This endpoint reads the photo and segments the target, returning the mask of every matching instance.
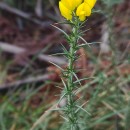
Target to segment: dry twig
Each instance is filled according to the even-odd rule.
[[[45,120],[48,115],[52,112],[52,109],[55,109],[57,105],[55,101],[54,105],[44,112],[41,116],[33,125],[30,130],[34,130],[39,124]]]
[[[9,53],[18,54],[22,54],[23,53],[24,54],[27,50],[23,48],[16,46],[13,45],[8,43],[0,42],[0,48],[1,50]],[[64,58],[60,58],[55,56],[49,56],[44,54],[40,54],[36,57],[38,57],[38,59],[51,63],[49,62],[52,62],[56,64],[62,65],[66,63],[66,62]]]
[[[43,75],[42,75],[34,77],[24,78],[26,79],[16,81],[11,83],[6,83],[2,85],[0,85],[0,90],[3,89],[5,89],[10,88],[16,86],[14,87],[18,87],[18,86],[23,84],[36,82],[43,81],[45,81],[49,79],[50,75],[49,74],[45,74]]]
[[[27,13],[12,7],[11,7],[3,2],[0,2],[0,9],[4,10],[11,13],[23,18],[33,22],[43,27],[50,26],[50,24],[53,22],[48,21],[50,22],[46,21],[48,22],[43,22],[37,19],[38,18],[31,17],[33,16]]]

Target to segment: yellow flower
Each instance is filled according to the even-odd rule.
[[[73,12],[75,8],[82,3],[82,0],[61,0],[59,3],[59,8],[62,16],[66,18],[67,20],[71,20],[72,18],[72,10]]]
[[[80,4],[77,9],[76,11],[76,15],[79,16],[80,21],[84,21],[86,17],[86,16],[90,16],[91,14],[91,9],[89,5],[85,2],[81,4]]]
[[[93,8],[97,0],[84,0],[84,2],[85,2],[89,5],[91,9]]]
[[[86,17],[86,16],[90,16],[91,15],[91,11],[94,6],[96,2],[96,0],[84,0],[84,2],[78,6],[76,11],[76,15],[79,16],[80,21],[84,21]]]
[[[82,0],[72,0],[76,2],[73,3],[75,3],[75,7],[79,6],[82,2]]]
[[[64,6],[67,6],[65,7],[72,11],[80,4],[82,3],[82,0],[61,0],[61,2],[62,2]]]
[[[66,7],[60,0],[59,4],[59,8],[62,16],[66,18],[67,20],[71,20],[72,18],[72,11],[67,8]]]
[[[91,11],[95,4],[97,0],[84,0],[84,3],[83,0],[61,0],[59,3],[59,8],[62,16],[66,18],[68,20],[72,20],[72,12],[75,11],[76,8],[76,16],[78,16],[80,20],[80,21],[84,21],[86,17],[91,15]]]

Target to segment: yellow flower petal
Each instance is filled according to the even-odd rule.
[[[72,11],[80,4],[82,3],[82,0],[61,0],[61,1],[64,5],[64,6]]]
[[[61,0],[62,4],[67,8],[72,11],[73,9],[74,11],[75,6],[74,8],[73,1],[71,0]]]
[[[59,3],[59,8],[62,16],[66,18],[67,20],[71,20],[72,18],[72,12],[78,5],[82,3],[82,0],[74,0],[76,1],[72,0],[61,0]]]
[[[82,15],[79,17],[80,21],[84,21],[86,18],[87,17],[83,15],[82,17]]]
[[[59,4],[59,8],[62,16],[66,18],[67,20],[71,20],[72,18],[72,11],[67,8],[66,7],[60,0]]]
[[[91,9],[89,5],[84,2],[84,3],[81,4],[77,7],[76,14],[78,16],[80,17],[78,18],[82,21],[84,21],[86,17],[86,16],[90,16],[91,14]]]
[[[97,0],[84,0],[84,2],[85,2],[89,5],[91,9],[93,8]]]
[[[75,6],[75,7],[79,6],[82,2],[82,0],[75,0]],[[74,0],[73,0],[73,1],[74,1]]]

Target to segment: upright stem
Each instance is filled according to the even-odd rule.
[[[75,74],[74,67],[74,63],[76,58],[76,54],[78,46],[79,32],[79,24],[76,19],[76,23],[75,21],[73,27],[72,31],[72,35],[71,33],[69,40],[71,41],[69,41],[70,47],[68,59],[69,59],[68,62],[67,73],[68,71],[67,75],[68,73],[67,80],[67,98],[68,102],[67,107],[67,114],[69,121],[69,122],[71,125],[71,130],[79,130],[78,121],[77,113],[75,112],[76,110],[76,106],[74,98],[74,89],[76,88],[73,79],[74,81],[74,72]]]

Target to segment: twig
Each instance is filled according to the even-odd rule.
[[[21,47],[15,46],[11,44],[2,42],[0,42],[0,49],[3,51],[10,53],[17,54],[21,54],[26,52],[27,50]],[[44,54],[40,54],[36,57],[38,57],[38,59],[48,62],[50,61],[57,64],[62,65],[66,63],[66,62],[64,58],[60,58],[55,56],[49,56]]]
[[[21,80],[10,83],[6,83],[2,85],[0,85],[0,90],[3,89],[10,88],[14,86],[17,87],[20,85],[28,83],[36,82],[41,81],[45,81],[49,79],[50,75],[49,74],[46,74],[38,76],[34,77],[31,77]]]
[[[51,110],[56,108],[57,105],[55,101],[54,105],[44,112],[41,116],[33,125],[30,130],[34,130],[42,121],[43,123],[44,118],[45,120],[46,118],[52,111]]]
[[[104,22],[104,24],[102,26],[102,33],[101,40],[102,44],[100,44],[100,49],[101,53],[108,53],[110,51],[110,47],[109,43],[110,45],[109,40],[109,28],[106,22]]]
[[[38,18],[31,17],[33,16],[27,13],[12,7],[11,7],[3,2],[0,2],[0,9],[4,10],[11,13],[21,17],[28,20],[33,22],[43,27],[50,26],[50,25],[52,22],[48,21],[50,22],[46,21],[48,22],[43,22],[37,19]]]
[[[130,42],[129,40],[128,44],[125,49],[123,53],[124,54],[122,54],[120,59],[123,60],[125,57],[127,53],[129,53],[130,46]]]

